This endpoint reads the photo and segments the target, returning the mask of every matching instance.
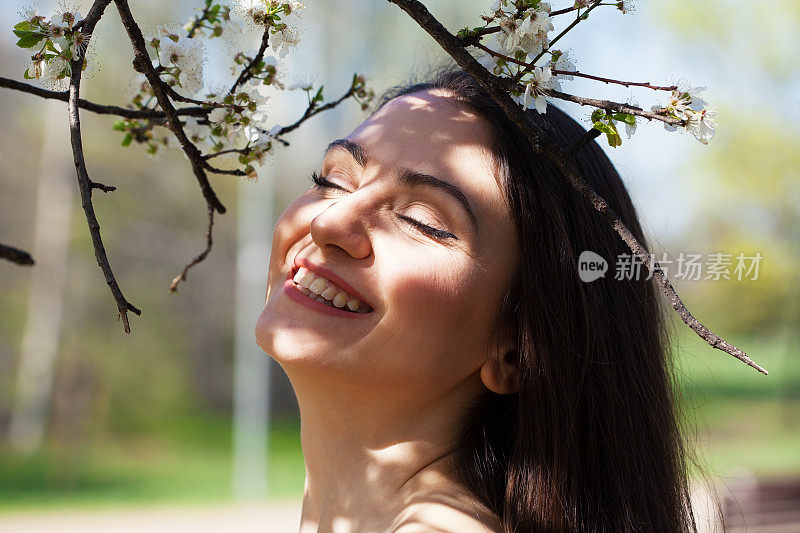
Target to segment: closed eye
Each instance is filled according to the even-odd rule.
[[[435,228],[405,215],[396,215],[402,220],[408,223],[420,232],[439,240],[458,239],[455,235],[448,231]],[[348,192],[346,189],[330,181],[324,176],[320,176],[315,171],[311,174],[310,178],[313,183],[315,188],[320,189],[336,189]]]

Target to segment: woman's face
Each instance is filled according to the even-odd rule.
[[[502,296],[518,258],[516,234],[502,193],[491,166],[489,136],[483,121],[448,98],[446,91],[425,91],[393,99],[344,139],[333,142],[324,157],[319,175],[328,180],[330,187],[312,187],[287,207],[277,222],[272,244],[266,302],[255,329],[260,346],[279,362],[294,383],[295,376],[343,386],[350,392],[397,394],[422,399],[444,393],[477,374],[490,353],[493,330]],[[357,294],[369,312],[350,312],[311,300],[293,280],[301,265],[335,284],[325,297],[337,304]],[[305,284],[312,277],[301,269]],[[346,293],[336,301],[335,293]]]

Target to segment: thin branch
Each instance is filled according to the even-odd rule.
[[[244,149],[237,149],[231,148],[233,149],[228,149],[222,150],[208,154],[203,155],[203,159],[207,161],[214,158],[225,155],[237,153],[240,154],[244,152]]]
[[[114,115],[131,119],[165,119],[165,113],[155,110],[134,110],[111,105],[101,105],[80,98],[78,104],[80,108],[97,114]],[[69,91],[51,91],[8,78],[0,77],[0,88],[5,88],[20,91],[47,99],[54,99],[68,103]],[[176,109],[177,114],[183,116],[206,116],[210,110],[200,107]]]
[[[34,261],[31,255],[25,251],[8,245],[0,244],[0,258],[5,259],[15,264],[26,266],[33,265]]]
[[[133,64],[135,70],[145,75],[153,90],[158,102],[165,114],[168,128],[172,131],[189,160],[204,197],[221,215],[227,210],[220,201],[210,184],[206,175],[201,153],[193,143],[187,137],[174,107],[165,89],[166,84],[160,78],[154,68],[148,55],[143,35],[130,10],[127,0],[114,0],[134,50],[135,58]]]
[[[531,62],[531,64],[537,63],[540,58],[551,49],[553,45],[557,43],[561,38],[574,28],[577,24],[586,19],[591,11],[601,4],[601,0],[595,0],[595,2],[588,6],[584,12],[578,15],[574,21],[570,23],[567,27],[552,40],[548,43],[547,47],[540,52]],[[514,78],[514,82],[518,82],[525,74],[530,72],[531,66],[519,72]]]
[[[585,106],[589,106],[614,112],[630,114],[643,117],[644,118],[658,120],[675,126],[684,125],[683,119],[666,116],[657,112],[647,111],[641,108],[627,104],[604,100],[581,97],[550,89],[544,91],[544,93],[549,96],[567,101],[573,102]]]
[[[607,84],[609,83],[622,85],[626,87],[634,86],[648,88],[653,90],[672,91],[677,90],[677,86],[659,86],[651,85],[650,82],[631,82],[612,79],[583,73],[576,71],[567,71],[552,69],[552,73],[555,75],[566,75],[586,78],[602,82]]]
[[[685,323],[710,345],[733,356],[764,374],[769,373],[749,358],[744,351],[728,343],[709,330],[692,315],[680,299],[658,263],[638,241],[604,199],[588,186],[578,174],[572,158],[546,134],[530,120],[520,106],[514,102],[506,91],[507,84],[498,83],[496,78],[478,63],[461,44],[460,40],[449,32],[418,0],[387,0],[402,9],[421,27],[468,73],[479,82],[525,135],[535,151],[543,153],[551,159],[574,189],[584,197],[607,221],[629,247],[647,267],[673,307]]]
[[[195,32],[202,22],[204,21],[210,10],[212,5],[213,4],[209,3],[203,9],[200,15],[196,16],[192,24],[188,30],[187,35],[190,39],[193,37]]]
[[[212,173],[217,174],[223,175],[244,176],[248,175],[243,170],[239,169],[233,169],[229,170],[216,168],[209,164],[204,160],[203,163],[205,169]]]
[[[296,129],[304,122],[315,115],[322,112],[335,107],[348,98],[354,95],[356,91],[355,87],[353,84],[341,97],[336,100],[323,105],[317,108],[315,102],[311,102],[302,116],[295,122],[287,126],[283,127],[275,134],[278,136],[288,133]]]
[[[635,86],[647,88],[655,90],[670,91],[677,90],[677,86],[655,86],[650,84],[650,82],[631,82],[602,77],[583,73],[576,71],[568,71],[556,69],[551,69],[552,75],[572,76],[581,77],[603,82],[609,85],[609,83],[622,85],[626,87]],[[475,43],[473,46],[493,56],[518,65],[526,67],[526,69],[531,69],[535,66],[533,62],[529,63],[503,54],[493,50],[480,43]]]
[[[214,215],[215,211],[214,207],[208,204],[208,224],[206,234],[206,248],[188,264],[186,265],[181,273],[173,279],[170,285],[170,292],[175,293],[179,283],[187,279],[188,270],[204,260],[210,252],[213,245],[213,236],[212,232],[214,221]]]
[[[82,203],[93,244],[96,259],[102,271],[116,303],[126,333],[130,333],[130,327],[127,314],[128,310],[139,316],[142,312],[125,299],[112,271],[100,234],[100,227],[96,217],[92,203],[92,195],[93,183],[88,175],[83,153],[78,102],[82,70],[83,58],[71,62],[71,75],[69,85],[69,94],[68,105],[70,125],[70,135],[74,161]],[[89,41],[94,28],[111,0],[96,0],[83,22],[81,31]]]
[[[469,35],[466,37],[459,37],[460,40],[463,46],[476,46],[484,36],[500,32],[503,29],[498,25],[494,26],[490,26],[469,30]],[[572,12],[581,8],[577,7],[571,7],[553,11],[549,13],[549,17],[553,17]]]
[[[116,190],[116,187],[112,186],[108,186],[101,183],[92,181],[90,179],[90,185],[92,189],[97,189],[101,190],[105,193],[111,192]]]
[[[476,28],[472,30],[468,30],[469,32],[468,36],[459,38],[463,46],[475,46],[480,43],[481,39],[485,36],[499,32],[503,29],[498,25],[494,26],[489,26],[481,28]]]
[[[163,86],[168,95],[174,100],[192,104],[214,108],[233,108],[239,111],[243,109],[243,106],[206,100],[199,100],[184,96],[180,94],[171,86],[163,82],[162,79]],[[206,116],[211,110],[206,109]]]
[[[269,28],[267,27],[263,31],[260,47],[253,59],[250,62],[243,70],[232,86],[228,94],[233,94],[240,85],[252,78],[253,74],[252,69],[258,62],[262,60],[269,42]]]

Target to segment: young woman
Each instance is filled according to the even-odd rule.
[[[686,463],[668,358],[665,310],[652,278],[616,280],[612,273],[588,283],[578,277],[578,255],[589,249],[613,264],[628,249],[602,217],[566,183],[546,157],[537,154],[476,81],[462,71],[445,68],[424,83],[393,89],[369,119],[328,146],[312,187],[288,206],[277,222],[272,245],[266,303],[255,330],[260,345],[288,374],[299,402],[306,475],[301,532],[320,532],[635,531],[694,531],[687,485]],[[625,186],[603,151],[594,142],[581,150],[576,163],[584,180],[609,202],[640,242],[647,245]],[[530,117],[563,144],[582,136],[583,128],[551,104],[544,115],[529,110]]]

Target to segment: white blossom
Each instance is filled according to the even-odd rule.
[[[524,92],[517,100],[525,109],[531,108],[531,101],[538,113],[546,113],[547,101],[543,91],[549,89],[553,89],[557,87],[557,81],[553,79],[550,67],[534,67],[531,78],[526,83],[526,88]]]
[[[577,69],[575,64],[570,57],[570,51],[556,51],[558,52],[556,60],[551,62],[553,71],[554,70],[569,72],[575,72]],[[558,76],[562,79],[572,80],[573,76],[566,74],[559,74]]]
[[[26,72],[29,77],[38,79],[41,78],[43,71],[43,67],[44,59],[34,58],[31,63],[26,70]]]
[[[217,107],[212,110],[208,116],[209,122],[217,124],[223,122],[224,118],[228,114],[228,110],[223,107]]]
[[[66,4],[61,3],[52,16],[50,22],[52,25],[60,27],[71,28],[83,19],[82,14],[74,8]]]
[[[313,88],[314,82],[311,76],[306,75],[302,75],[295,78],[295,80],[290,84],[286,86],[286,90],[295,90],[300,89],[305,91]]]
[[[288,52],[288,49],[295,46],[299,43],[300,37],[299,33],[295,30],[289,27],[287,27],[282,30],[272,34],[270,40],[273,49],[278,53],[281,58],[285,57]]]
[[[500,58],[488,52],[477,60],[486,69],[495,74],[502,74],[498,70],[498,63]],[[496,36],[493,36],[485,46],[492,51],[503,55],[504,51]]]
[[[39,11],[38,6],[34,5],[35,4],[31,4],[22,7],[18,13],[20,17],[26,20],[31,20],[35,18],[39,17]]]
[[[263,133],[257,126],[252,125],[248,125],[243,128],[243,133],[246,139],[251,143],[257,143],[260,141],[267,140],[268,136]]]
[[[521,51],[530,56],[535,56],[541,53],[549,43],[548,34],[554,27],[549,16],[550,8],[549,4],[543,2],[536,9],[528,9],[520,19],[515,18],[516,8],[512,9],[509,13],[502,11],[503,3],[499,12],[503,14],[498,21],[501,31],[496,35],[504,55],[514,56],[516,51]]]
[[[686,129],[702,143],[707,144],[710,139],[714,137],[717,124],[716,119],[716,115],[713,111],[704,109],[704,110],[697,112],[689,110],[686,114],[688,119]]]
[[[618,9],[624,14],[628,14],[635,10],[636,6],[635,5],[635,0],[619,0],[616,4]]]

